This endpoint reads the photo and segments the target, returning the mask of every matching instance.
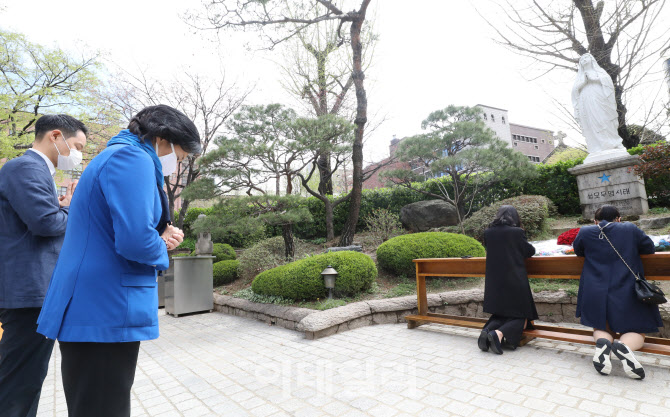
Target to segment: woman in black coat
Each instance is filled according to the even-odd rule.
[[[503,353],[501,346],[504,344],[514,349],[519,345],[523,331],[530,321],[538,318],[527,275],[525,259],[535,255],[535,248],[528,242],[517,211],[513,206],[505,205],[499,209],[493,221],[484,233],[484,243],[487,250],[484,301],[483,311],[492,315],[484,327],[478,340],[478,347],[485,352],[489,349],[498,354]]]
[[[607,375],[611,372],[610,354],[612,350],[620,360],[628,376],[638,379],[644,378],[644,370],[632,352],[641,348],[644,343],[644,333],[655,332],[663,325],[657,306],[642,303],[638,300],[634,291],[635,277],[613,249],[612,244],[634,272],[644,275],[640,254],[653,254],[655,250],[653,241],[632,223],[621,223],[619,211],[614,206],[604,205],[595,212],[595,226],[583,227],[573,243],[576,255],[585,257],[579,288],[576,317],[580,317],[581,324],[594,328],[594,339],[597,343],[593,361],[594,366],[600,374]],[[618,342],[613,343],[614,332],[623,334]]]

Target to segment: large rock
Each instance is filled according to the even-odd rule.
[[[423,232],[435,228],[458,225],[458,217],[456,209],[451,205],[441,200],[431,200],[427,201],[422,201],[403,206],[400,212],[400,219],[404,227],[413,232]]]
[[[662,217],[658,218],[654,218],[646,219],[639,220],[639,226],[643,229],[660,229],[665,227],[670,224],[670,217]]]

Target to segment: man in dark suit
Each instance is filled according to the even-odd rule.
[[[54,342],[36,333],[37,321],[55,264],[63,242],[68,216],[68,210],[75,187],[74,183],[69,185],[65,195],[59,198],[53,176],[56,169],[71,170],[81,163],[81,152],[85,146],[87,130],[83,123],[68,115],[44,115],[35,124],[35,140],[31,148],[21,156],[6,162],[0,171],[0,322],[4,331],[0,340],[0,415],[8,417],[36,416],[43,381],[46,376]]]

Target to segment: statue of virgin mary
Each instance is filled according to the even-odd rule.
[[[585,137],[589,154],[585,160],[585,164],[629,155],[622,144],[622,140],[618,133],[618,116],[616,108],[614,85],[610,77],[597,63],[595,59],[591,54],[587,53],[580,57],[577,77],[572,92],[572,101],[575,113],[575,118],[581,127],[583,136]]]

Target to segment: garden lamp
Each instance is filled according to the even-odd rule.
[[[332,291],[335,287],[335,281],[338,274],[336,270],[330,265],[328,265],[321,274],[324,280],[325,287],[329,290],[329,294],[328,298],[332,300]]]

